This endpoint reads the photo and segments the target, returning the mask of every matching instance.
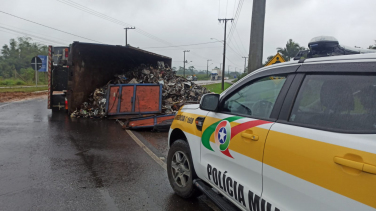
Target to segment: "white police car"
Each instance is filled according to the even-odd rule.
[[[178,195],[186,198],[194,196],[199,192],[204,192],[223,209],[232,209],[215,191],[224,196],[238,208],[243,210],[272,211],[293,210],[316,211],[338,210],[361,211],[376,210],[376,54],[361,54],[357,55],[324,57],[283,63],[262,68],[248,75],[221,94],[207,94],[202,97],[200,105],[187,105],[180,109],[171,126],[169,134],[169,144],[170,148],[167,161],[167,172],[171,186]]]

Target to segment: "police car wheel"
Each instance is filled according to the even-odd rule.
[[[184,198],[190,198],[195,196],[199,193],[193,184],[193,179],[197,178],[196,174],[194,170],[189,146],[187,142],[183,140],[176,140],[172,145],[168,153],[167,162],[167,172],[170,184],[176,194]]]

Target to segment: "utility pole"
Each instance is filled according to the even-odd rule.
[[[241,57],[245,59],[244,72],[245,74],[246,68],[246,62],[248,57]]]
[[[213,60],[207,60],[207,77],[208,75],[208,62]]]
[[[185,79],[185,63],[187,63],[187,62],[185,58],[185,54],[186,52],[190,52],[190,50],[186,50],[182,51],[184,52],[184,66],[183,75]]]
[[[125,30],[125,46],[127,46],[127,31],[130,29],[135,29],[135,27],[128,27],[124,28]]]
[[[228,75],[230,78],[230,72],[229,74],[230,69],[230,65],[228,65]]]
[[[250,73],[261,67],[262,67],[263,48],[264,36],[265,11],[266,4],[266,0],[253,0],[253,6],[251,26],[250,46],[249,50],[248,73]]]
[[[225,23],[224,32],[224,44],[223,57],[223,61],[222,78],[222,92],[224,89],[224,80],[225,70],[225,66],[226,50],[226,33],[227,21],[231,21],[231,22],[235,19],[228,19],[224,18],[226,19],[218,19],[219,22],[223,21]],[[264,1],[266,0],[262,0]]]

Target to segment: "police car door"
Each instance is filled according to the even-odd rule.
[[[283,210],[303,210],[307,211],[328,210],[375,210],[376,206],[376,97],[376,76],[374,64],[369,66],[368,71],[373,69],[374,73],[358,72],[367,69],[367,64],[352,63],[347,65],[339,64],[329,64],[331,68],[348,72],[337,73],[325,72],[325,65],[304,64],[298,71],[317,70],[323,72],[302,74],[297,75],[291,87],[281,111],[280,119],[272,126],[267,139],[265,147],[263,174],[264,178],[263,197]]]
[[[203,129],[201,153],[201,170],[207,172],[206,180],[224,194],[225,194],[236,204],[241,207],[249,209],[257,204],[260,199],[262,191],[262,163],[265,140],[269,130],[275,119],[273,115],[277,99],[282,90],[287,89],[293,79],[283,74],[257,76],[257,74],[247,80],[232,87],[225,95],[221,96],[219,107],[216,112],[209,112],[205,119]]]

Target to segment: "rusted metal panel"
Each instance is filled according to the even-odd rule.
[[[150,127],[154,126],[154,118],[152,117],[153,118],[140,119],[130,120],[128,124],[129,128],[137,128]]]
[[[175,116],[174,114],[170,114],[166,115],[160,115],[148,117],[138,118],[129,119],[127,124],[126,127],[127,128],[132,129],[147,128],[154,127],[154,126],[163,122],[166,122],[166,120],[173,120]]]
[[[167,115],[169,116],[165,116],[157,117],[157,123],[156,121],[157,124],[162,123],[162,122],[170,119],[174,119],[174,116],[176,115]]]
[[[134,90],[134,86],[123,86],[122,88],[122,92],[120,106],[120,113],[128,113],[132,112],[133,104]]]
[[[149,65],[157,65],[157,61],[162,61],[171,67],[171,58],[149,52],[136,48],[128,46],[118,46],[86,43],[74,42],[71,46],[71,50],[68,62],[69,69],[68,86],[68,95],[69,113],[73,112],[74,110],[79,109],[83,102],[87,102],[89,96],[96,88],[105,86],[115,75],[131,71],[142,64]],[[76,93],[84,93],[79,95]]]
[[[118,113],[118,100],[120,95],[119,92],[119,86],[112,86],[114,87],[110,87],[109,91],[108,100],[108,114],[114,114]]]
[[[160,109],[161,99],[161,87],[159,86],[137,86],[136,92],[135,105],[135,111],[140,111],[144,113],[147,112],[152,112],[161,110]]]
[[[110,84],[108,90],[106,104],[107,115],[137,114],[146,114],[161,113],[162,109],[162,85],[154,84]]]

